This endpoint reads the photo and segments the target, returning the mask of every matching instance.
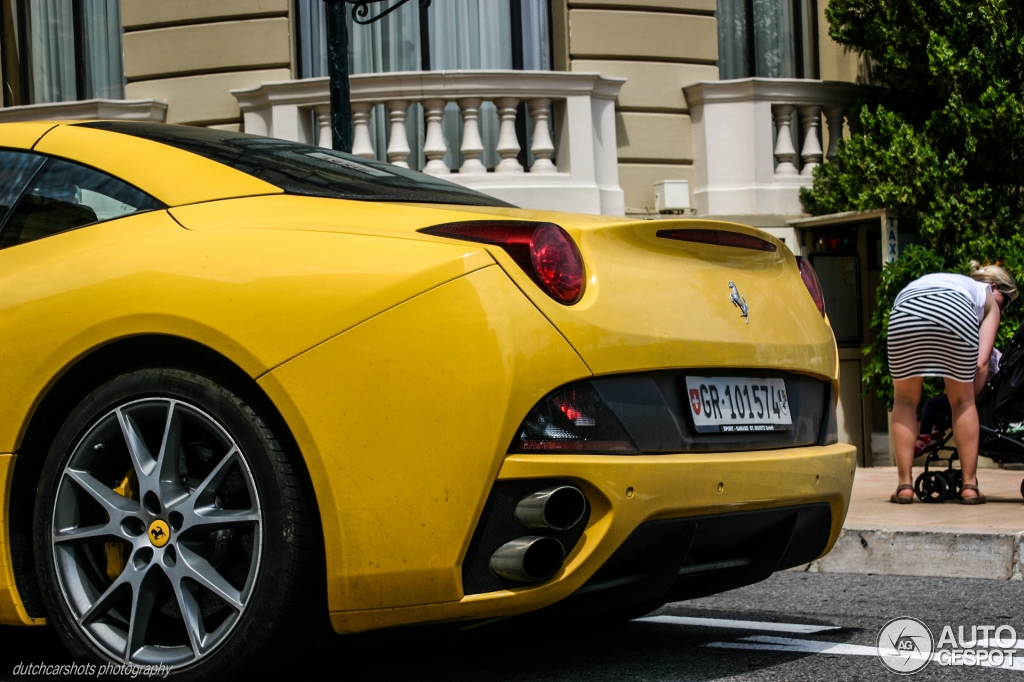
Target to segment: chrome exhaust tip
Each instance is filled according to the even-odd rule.
[[[562,543],[554,538],[538,536],[526,536],[508,542],[495,551],[490,560],[490,568],[497,575],[511,581],[530,583],[543,582],[556,574],[565,559],[565,552]]]
[[[586,510],[586,499],[582,491],[573,486],[563,485],[545,489],[524,497],[517,505],[515,515],[524,526],[532,529],[562,531],[570,529],[580,522]]]

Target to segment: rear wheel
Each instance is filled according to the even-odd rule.
[[[52,624],[74,655],[83,660],[165,666],[181,674],[211,677],[265,663],[272,650],[267,643],[281,644],[283,624],[293,632],[325,603],[309,604],[319,593],[319,546],[310,497],[294,475],[289,458],[261,417],[229,390],[202,376],[177,370],[143,370],[116,377],[86,398],[62,426],[45,461],[35,511],[35,540],[38,576]]]

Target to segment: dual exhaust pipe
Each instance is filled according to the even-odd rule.
[[[542,582],[552,577],[558,571],[565,559],[565,548],[559,540],[550,536],[531,535],[515,539],[501,546],[491,557],[490,568],[497,575],[511,581],[529,583]],[[541,490],[525,497],[517,504],[515,515],[522,525],[533,530],[566,531],[576,526],[582,519],[586,510],[586,498],[577,487],[564,485]]]

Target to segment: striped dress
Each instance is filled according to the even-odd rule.
[[[961,275],[938,274],[924,276],[908,285],[897,297],[890,315],[888,330],[888,359],[891,375],[894,380],[916,377],[942,377],[961,382],[973,382],[976,373],[979,351],[979,329],[983,314],[987,285]]]

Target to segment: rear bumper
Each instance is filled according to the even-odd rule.
[[[777,513],[752,515],[760,531],[753,540],[761,546],[758,555],[775,559],[765,573],[766,559],[703,574],[719,576],[725,589],[760,580],[795,557],[810,560],[831,550],[846,517],[856,464],[855,447],[845,444],[779,450],[733,453],[626,456],[556,455],[511,455],[505,460],[497,479],[557,479],[573,481],[586,493],[591,509],[587,528],[557,575],[547,583],[466,596],[459,601],[389,609],[331,613],[332,623],[338,632],[353,632],[403,624],[510,616],[549,606],[580,592],[564,606],[580,600],[601,578],[587,584],[640,527],[675,527],[670,536],[682,537],[690,527],[719,520],[718,529],[729,528],[727,517],[743,512],[776,509]],[[827,540],[810,550],[786,552],[796,537],[823,536],[827,531]],[[703,554],[714,559],[714,542],[704,537]],[[689,519],[689,523],[651,524],[665,519]],[[729,534],[723,530],[722,546],[728,559]],[[604,597],[596,597],[590,603],[600,604]],[[635,594],[626,601],[639,603]]]

